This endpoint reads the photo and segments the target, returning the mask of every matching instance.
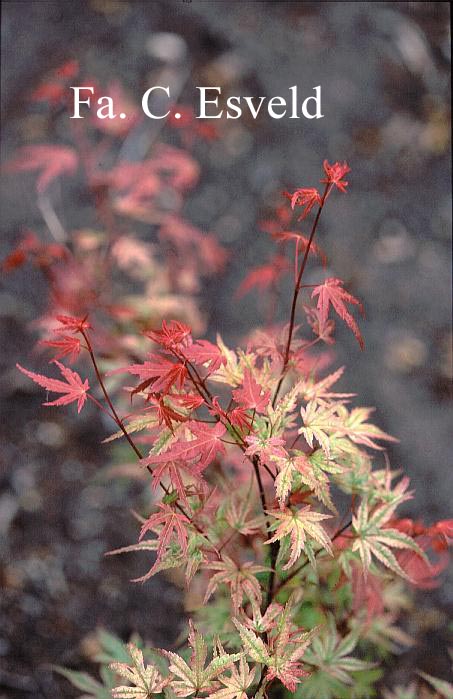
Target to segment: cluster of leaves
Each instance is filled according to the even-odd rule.
[[[145,552],[152,559],[140,582],[166,569],[182,568],[188,585],[200,593],[199,608],[190,624],[187,652],[160,651],[160,661],[146,662],[140,649],[130,645],[128,660],[110,666],[124,681],[112,688],[112,697],[145,699],[153,695],[239,699],[268,695],[277,684],[302,699],[356,699],[373,696],[373,687],[380,676],[379,659],[411,640],[394,624],[406,602],[404,586],[430,587],[446,565],[447,549],[453,533],[453,521],[442,521],[429,526],[396,517],[396,508],[412,497],[407,477],[400,479],[387,463],[373,465],[372,456],[383,459],[383,443],[394,439],[369,421],[372,409],[351,407],[351,394],[335,390],[344,369],[327,373],[322,344],[332,344],[335,315],[347,324],[362,348],[364,341],[350,308],[361,305],[338,278],[329,277],[313,286],[303,311],[310,336],[299,337],[298,302],[305,286],[301,283],[323,208],[334,190],[346,192],[347,163],[324,163],[323,191],[301,187],[289,197],[292,209],[302,207],[302,219],[314,218],[308,238],[294,231],[282,231],[283,239],[295,241],[294,287],[289,324],[255,333],[244,348],[229,349],[219,335],[216,342],[196,338],[189,325],[177,319],[146,328],[143,336],[150,347],[145,358],[115,369],[115,376],[125,375],[133,409],[125,418],[119,415],[105,386],[93,342],[97,327],[85,317],[58,316],[57,337],[65,336],[68,349],[76,347],[88,354],[99,390],[92,391],[88,381],[56,360],[64,381],[18,368],[47,391],[61,394],[52,405],[76,402],[80,412],[88,398],[108,414],[117,427],[110,440],[125,439],[149,475],[156,494],[155,507],[143,517],[138,542],[110,553]]]
[[[105,366],[109,362],[144,356],[141,328],[157,325],[167,314],[189,322],[198,334],[205,329],[197,298],[204,278],[219,274],[227,261],[227,252],[217,242],[213,234],[203,232],[184,218],[183,207],[187,194],[197,184],[200,169],[193,151],[200,140],[216,136],[196,129],[196,120],[190,122],[187,107],[182,125],[174,120],[158,140],[144,128],[142,112],[117,81],[101,89],[95,80],[84,73],[77,61],[71,60],[51,72],[27,98],[29,115],[38,115],[50,125],[60,124],[66,136],[64,143],[28,143],[17,150],[5,165],[6,173],[34,173],[38,208],[44,224],[39,232],[25,230],[14,248],[0,265],[3,272],[10,273],[26,264],[38,268],[48,283],[49,295],[44,314],[37,323],[43,338],[42,346],[57,349],[56,360],[65,357],[74,362],[80,352],[79,341],[62,330],[54,337],[51,332],[55,315],[90,316],[96,324],[95,347]],[[79,120],[71,120],[70,84],[94,85],[95,95],[109,94],[127,115],[127,119],[103,119],[94,114]],[[89,227],[71,229],[71,210],[61,196],[61,187],[79,187],[88,203]],[[135,150],[129,146],[140,138],[140,158]]]

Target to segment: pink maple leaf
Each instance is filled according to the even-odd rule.
[[[298,220],[302,220],[305,219],[315,205],[321,205],[322,202],[320,194],[316,188],[298,188],[291,196],[291,207],[294,211],[295,206],[304,207],[302,214]]]
[[[219,369],[222,365],[226,363],[226,360],[218,346],[206,340],[198,340],[196,343],[184,349],[184,356],[196,365],[204,365],[209,364],[209,369],[210,373]]]
[[[39,144],[22,147],[18,152],[15,158],[8,163],[6,167],[10,172],[14,172],[40,170],[41,171],[36,183],[37,193],[42,194],[51,182],[59,176],[63,174],[74,174],[78,165],[78,157],[76,153],[73,149],[63,146],[50,145],[44,144]]]
[[[192,421],[188,426],[195,438],[189,441],[179,441],[172,445],[169,450],[163,453],[146,457],[143,461],[144,465],[158,464],[164,461],[173,461],[177,460],[190,461],[195,462],[193,473],[199,473],[205,469],[213,460],[218,453],[225,453],[225,448],[221,438],[227,429],[220,423],[208,430],[205,425],[200,425]]]
[[[45,402],[44,405],[49,406],[60,406],[69,404],[76,401],[79,414],[86,401],[89,388],[89,383],[87,378],[83,383],[81,378],[77,372],[73,371],[56,360],[53,361],[59,369],[65,381],[51,378],[30,371],[17,364],[15,365],[22,373],[31,379],[37,384],[51,392],[63,394],[60,398],[50,402]]]
[[[79,338],[67,335],[59,335],[60,339],[50,340],[44,340],[40,341],[40,344],[57,349],[57,353],[54,358],[57,359],[68,356],[70,363],[76,360],[80,353],[81,345]]]
[[[250,370],[246,369],[244,372],[244,377],[242,387],[233,391],[233,397],[243,408],[256,410],[259,413],[264,412],[270,400],[270,391],[264,391],[263,389],[254,378]]]
[[[160,512],[156,512],[147,519],[143,525],[140,532],[139,541],[141,541],[146,533],[151,530],[158,533],[157,560],[145,576],[134,580],[134,582],[143,582],[151,577],[156,571],[161,560],[164,555],[173,535],[175,535],[183,553],[187,552],[187,541],[188,537],[187,530],[190,520],[183,514],[173,509],[168,505],[160,502],[158,505]]]
[[[327,160],[324,160],[323,167],[326,175],[325,179],[321,180],[322,183],[335,185],[341,192],[345,193],[348,182],[343,180],[344,175],[351,171],[346,162],[341,163],[336,161],[334,164],[330,165]]]
[[[141,383],[134,391],[136,393],[150,386],[153,392],[162,391],[166,394],[173,385],[177,386],[180,390],[183,386],[187,375],[187,370],[183,363],[175,363],[170,360],[155,354],[149,354],[150,359],[141,364],[134,364],[129,366],[125,369],[128,373],[139,376]]]
[[[331,304],[339,316],[349,327],[355,336],[361,348],[364,349],[364,342],[357,324],[355,320],[345,305],[350,304],[357,305],[363,316],[363,306],[356,298],[344,289],[342,280],[335,278],[328,278],[322,284],[315,287],[312,293],[311,298],[318,296],[317,306],[320,316],[320,321],[325,325],[327,320],[330,306]]]

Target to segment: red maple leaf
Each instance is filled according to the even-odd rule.
[[[161,483],[163,477],[167,474],[173,487],[176,491],[180,499],[187,505],[189,504],[186,493],[186,488],[182,479],[181,471],[185,471],[192,478],[200,479],[199,474],[193,472],[193,470],[183,461],[167,461],[160,464],[156,465],[152,472],[152,486],[155,490]]]
[[[185,408],[191,411],[196,409],[204,403],[204,399],[200,396],[195,394],[187,394],[183,395],[175,394],[171,394],[171,400],[177,402]]]
[[[131,374],[139,376],[141,383],[135,388],[133,393],[137,393],[149,387],[155,392],[161,391],[166,394],[173,385],[180,389],[183,387],[187,374],[187,369],[183,363],[175,363],[170,360],[155,354],[149,354],[150,359],[141,364],[134,364],[126,367],[126,371]]]
[[[11,172],[41,170],[41,171],[36,183],[37,193],[42,194],[54,179],[63,174],[74,174],[78,165],[78,157],[75,151],[71,148],[61,146],[41,144],[22,147],[18,152],[15,158],[7,163],[6,169]]]
[[[350,169],[346,162],[341,163],[336,161],[333,165],[329,164],[327,160],[324,160],[323,167],[326,175],[325,179],[321,180],[322,183],[335,185],[341,192],[345,193],[348,182],[342,179],[350,170]]]
[[[256,410],[259,413],[264,412],[270,400],[270,391],[263,391],[263,389],[254,378],[251,371],[249,369],[245,369],[242,387],[233,391],[233,397],[243,408]]]
[[[291,207],[294,211],[295,206],[299,206],[304,207],[303,211],[298,220],[302,220],[305,219],[315,205],[321,205],[321,196],[316,188],[299,188],[291,195],[289,195],[291,199]]]
[[[81,345],[80,341],[77,337],[66,335],[60,335],[60,339],[52,340],[44,340],[40,341],[40,344],[50,347],[56,348],[58,351],[54,358],[57,359],[67,356],[71,362],[76,360],[80,353]]]
[[[158,394],[154,395],[150,395],[149,398],[155,409],[157,414],[159,425],[165,424],[173,432],[173,421],[178,422],[184,422],[188,420],[188,417],[176,411],[169,405],[164,402],[164,396]]]
[[[363,306],[356,298],[344,289],[342,280],[335,278],[328,278],[320,285],[315,287],[312,293],[312,298],[318,296],[317,308],[320,314],[320,320],[324,325],[327,320],[330,306],[331,304],[336,312],[352,331],[363,350],[364,342],[356,321],[348,310],[346,304],[350,304],[357,305],[363,316]]]
[[[178,349],[182,346],[186,346],[191,343],[191,336],[190,338],[191,329],[189,326],[179,321],[172,320],[168,323],[163,319],[161,330],[150,330],[145,333],[147,337],[166,349]]]
[[[432,537],[432,545],[435,551],[445,550],[448,546],[452,544],[453,538],[453,519],[448,520],[441,520],[427,530],[428,534]]]
[[[185,357],[195,364],[200,366],[208,364],[210,373],[216,371],[221,366],[226,363],[226,359],[217,345],[205,340],[198,340],[196,343],[184,349],[183,353]]]
[[[267,264],[252,269],[239,286],[235,295],[239,299],[254,288],[264,291],[273,284],[288,270],[289,266],[287,259],[283,256],[279,255],[275,255]]]
[[[87,315],[83,318],[76,317],[63,315],[57,315],[56,319],[60,324],[64,326],[65,330],[75,332],[81,332],[91,328],[91,326],[87,320],[86,321]],[[57,329],[53,332],[60,332],[60,329]]]
[[[225,453],[225,448],[221,438],[227,429],[220,423],[208,430],[206,425],[200,425],[195,422],[190,422],[188,426],[191,432],[195,435],[195,439],[188,441],[179,441],[172,445],[166,452],[156,455],[151,455],[142,460],[145,465],[158,464],[164,461],[172,461],[179,460],[195,462],[193,473],[200,473],[211,463],[218,453]]]
[[[87,378],[83,383],[81,378],[77,372],[73,371],[56,360],[53,361],[59,369],[65,381],[51,378],[30,371],[17,364],[15,365],[22,373],[33,380],[37,384],[51,392],[63,394],[60,398],[50,402],[45,402],[44,405],[49,406],[60,406],[69,404],[76,401],[79,414],[86,401],[89,388],[89,383]]]
[[[273,233],[272,236],[278,242],[285,242],[293,240],[295,243],[294,274],[295,281],[297,279],[299,268],[299,253],[306,250],[309,243],[309,239],[300,233],[288,231],[283,231],[285,232]],[[327,257],[320,247],[318,246],[312,241],[310,245],[310,253],[318,255],[324,268],[327,264]]]
[[[308,245],[309,239],[300,233],[289,231],[282,232],[276,232],[272,233],[272,237],[279,242],[295,241],[296,247],[296,255],[301,251],[305,251]],[[325,253],[317,244],[312,241],[310,247],[310,251],[311,253],[319,256],[323,265],[326,266],[327,260]]]
[[[250,431],[252,424],[252,419],[251,415],[247,412],[245,408],[238,407],[233,409],[229,412],[227,416],[232,425],[240,430],[245,431]]]

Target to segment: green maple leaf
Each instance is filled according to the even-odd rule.
[[[302,696],[307,697],[316,697],[320,699],[333,699],[342,696],[345,686],[350,688],[354,683],[351,673],[372,669],[375,665],[350,656],[358,641],[358,633],[352,632],[343,638],[339,636],[333,615],[329,615],[327,624],[322,633],[314,638],[310,648],[305,652],[304,661],[316,670],[304,684]]]

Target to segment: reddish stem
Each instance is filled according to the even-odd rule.
[[[326,183],[325,189],[315,218],[299,272],[295,286],[293,296],[291,308],[288,336],[284,357],[284,361],[279,381],[275,393],[272,404],[274,408],[281,388],[288,365],[292,340],[294,331],[296,310],[298,297],[301,287],[302,278],[305,270],[311,246],[325,202],[332,186],[332,183]]]

